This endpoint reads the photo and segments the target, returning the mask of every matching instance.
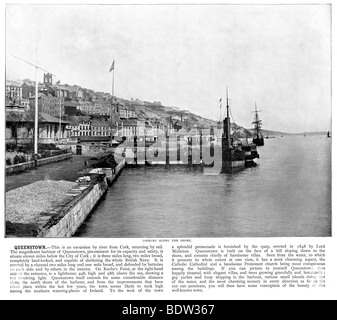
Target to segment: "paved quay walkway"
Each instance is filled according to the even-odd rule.
[[[90,165],[98,161],[93,160],[89,160],[93,157],[83,156],[79,156],[75,155],[70,159],[69,159],[40,166],[33,170],[22,173],[10,175],[6,175],[5,182],[6,192],[38,181],[45,180],[57,180],[55,181],[63,180],[75,182],[76,179],[80,176],[80,172],[87,168],[84,162],[88,161],[87,165]]]
[[[84,174],[81,172],[93,165],[101,163],[99,159],[87,156],[78,156],[74,155],[73,158],[44,165],[32,170],[21,173],[6,176],[6,212],[5,216],[6,224],[6,237],[31,237],[35,235],[40,226],[45,224],[51,217],[58,214],[59,209],[68,204],[78,192],[71,189],[77,186],[76,180]]]

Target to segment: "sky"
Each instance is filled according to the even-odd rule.
[[[35,68],[13,57],[15,55],[38,65],[54,74],[54,82],[74,84],[87,88],[111,93],[112,75],[108,70],[115,59],[115,96],[128,99],[132,98],[149,101],[161,101],[163,105],[179,107],[210,119],[219,120],[220,115],[219,100],[221,96],[225,104],[227,85],[233,120],[238,124],[248,128],[252,127],[254,105],[256,101],[264,129],[292,132],[325,131],[331,130],[331,58],[330,5],[15,5],[9,4],[6,9],[6,79],[13,80],[26,78],[35,79]],[[38,80],[43,81],[43,72],[38,72]]]

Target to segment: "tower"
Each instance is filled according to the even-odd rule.
[[[49,73],[45,74],[44,72],[44,82],[43,80],[44,85],[51,86],[52,86],[52,74]]]

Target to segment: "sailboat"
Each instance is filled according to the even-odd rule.
[[[255,105],[255,111],[253,111],[255,114],[255,120],[251,123],[255,125],[254,128],[254,132],[253,143],[254,143],[258,146],[263,146],[264,144],[264,140],[261,129],[262,121],[263,120],[259,120],[258,116],[258,112],[261,112],[257,110],[256,102]]]

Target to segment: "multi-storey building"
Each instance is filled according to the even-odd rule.
[[[64,116],[65,114],[64,102],[64,98],[62,97],[47,96],[43,93],[39,93],[38,98],[38,104],[39,112],[42,112],[51,115],[55,117]],[[30,107],[31,109],[35,109],[35,96],[34,96],[29,99],[30,101]]]
[[[70,133],[70,136],[74,136],[78,137],[83,136],[90,136],[91,134],[91,124],[92,122],[89,117],[73,117],[71,121],[69,123],[67,127],[67,131],[68,129]]]
[[[68,93],[68,97],[72,99],[82,99],[83,97],[83,91],[79,86],[73,85],[75,86],[69,86],[67,87]]]
[[[91,126],[92,132],[92,136],[111,136],[111,129],[109,123],[110,122],[102,121],[95,121],[95,119],[92,123],[92,128]]]
[[[91,121],[87,122],[83,121],[81,121],[78,126],[79,134],[81,136],[90,136],[91,134]]]
[[[65,115],[70,116],[75,116],[77,113],[77,109],[78,103],[77,103],[73,101],[66,101],[64,102],[65,110]]]
[[[135,111],[131,110],[128,108],[123,106],[119,106],[118,109],[119,117],[122,118],[127,119],[132,118],[136,118],[136,114]]]
[[[19,85],[14,84],[10,83],[7,83],[6,86],[6,97],[12,101],[20,101],[22,98],[22,87]]]
[[[131,141],[136,136],[142,137],[146,135],[147,135],[147,131],[151,131],[152,130],[152,126],[147,122],[143,120],[131,119],[125,119],[119,123],[118,124],[118,135],[124,137],[126,137],[126,140]]]
[[[92,102],[88,101],[83,101],[79,102],[79,103],[78,107],[81,112],[89,114],[94,113],[94,104]]]
[[[33,85],[29,83],[24,83],[22,86],[22,98],[29,98],[35,95],[35,85]]]
[[[25,98],[24,98],[20,100],[20,107],[24,108],[25,112],[26,111],[30,110],[30,103],[29,99]]]
[[[110,115],[111,113],[111,105],[110,107],[109,103],[103,102],[102,103],[96,102],[93,107],[93,112],[91,113],[94,113],[102,115]]]

